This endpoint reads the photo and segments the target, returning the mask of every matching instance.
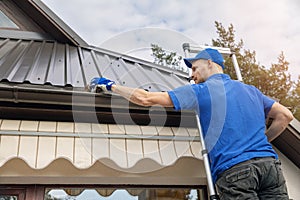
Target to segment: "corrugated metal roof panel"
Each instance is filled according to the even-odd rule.
[[[68,86],[83,88],[93,77],[100,76],[104,76],[114,80],[118,83],[126,86],[143,88],[152,91],[165,91],[187,83],[187,74],[173,71],[171,69],[156,65],[152,63],[115,53],[106,52],[96,48],[87,48],[77,47],[66,44],[50,41],[17,40],[0,38],[0,81],[7,81],[15,83],[28,83],[41,85],[48,84],[55,86],[59,86],[63,87]]]

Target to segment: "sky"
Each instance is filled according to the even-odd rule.
[[[296,80],[300,74],[300,58],[299,54],[300,50],[300,1],[296,0],[254,0],[250,1],[232,0],[220,1],[222,0],[84,0],[42,0],[45,4],[90,45],[97,46],[128,54],[141,52],[145,49],[149,49],[151,43],[157,43],[165,49],[183,54],[181,45],[183,41],[200,45],[211,44],[212,39],[216,39],[218,35],[216,32],[215,21],[222,23],[226,29],[231,24],[234,26],[236,42],[243,38],[245,49],[255,50],[257,61],[262,65],[269,67],[276,62],[279,55],[283,50],[286,60],[290,63],[289,68],[293,79]]]

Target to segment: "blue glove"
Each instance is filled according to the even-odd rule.
[[[114,83],[115,85],[115,82],[110,80],[106,78],[102,78],[96,77],[91,80],[89,85],[88,86],[88,90],[95,93],[103,91],[104,92],[111,91],[111,88]]]

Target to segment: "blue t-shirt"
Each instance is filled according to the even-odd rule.
[[[268,141],[265,132],[265,122],[267,115],[275,101],[261,93],[257,88],[231,79],[227,74],[214,74],[203,83],[183,86],[168,92],[176,110],[195,110],[199,116],[205,142],[209,155],[211,170],[214,182],[216,181],[218,175],[227,169],[241,162],[257,157],[272,157],[279,158]]]

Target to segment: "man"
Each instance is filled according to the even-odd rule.
[[[291,112],[285,107],[264,95],[255,87],[233,80],[227,75],[223,74],[224,62],[222,55],[216,50],[208,48],[198,53],[194,58],[184,59],[186,65],[192,69],[192,78],[196,84],[183,86],[167,92],[148,92],[142,89],[138,89],[130,88],[115,84],[115,82],[104,78],[94,78],[89,87],[93,91],[99,88],[117,93],[134,103],[144,106],[160,105],[166,107],[173,107],[177,110],[195,110],[198,114],[200,120],[208,151],[213,179],[217,186],[221,199],[288,199],[287,190],[276,152],[273,149],[269,142],[275,139],[287,126],[293,118]],[[265,128],[265,120],[269,118],[274,120],[266,132]]]

